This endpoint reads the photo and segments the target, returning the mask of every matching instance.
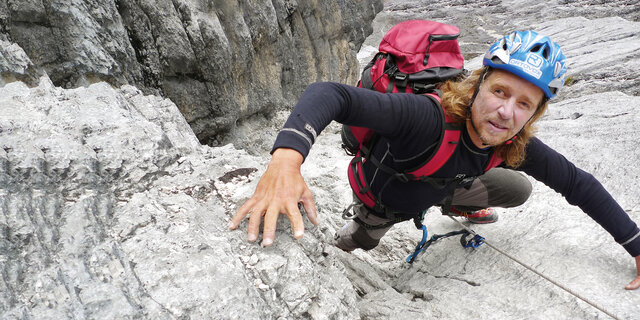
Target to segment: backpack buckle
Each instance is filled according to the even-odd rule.
[[[405,81],[408,77],[408,75],[404,73],[400,72],[396,72],[394,75],[394,78],[398,81]]]
[[[429,84],[418,82],[413,82],[411,86],[414,91],[414,92],[425,93],[430,93],[434,91],[436,87],[435,86],[434,84]]]

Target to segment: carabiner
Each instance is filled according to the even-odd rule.
[[[477,248],[483,244],[485,238],[477,234],[471,239],[468,242],[466,239],[469,234],[465,234],[461,237],[460,241],[462,246],[466,248]]]
[[[343,210],[342,217],[345,220],[352,220],[356,215],[357,214],[350,209],[360,208],[363,204],[362,203],[357,201],[353,201],[347,208]]]

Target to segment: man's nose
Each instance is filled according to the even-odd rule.
[[[513,113],[515,109],[515,100],[513,99],[504,99],[498,111],[499,115],[502,119],[507,120],[512,118],[513,117]]]

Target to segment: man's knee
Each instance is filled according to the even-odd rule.
[[[529,198],[532,192],[533,187],[530,181],[523,175],[519,174],[520,178],[519,178],[517,183],[513,183],[510,187],[512,194],[512,207],[519,206],[525,203]]]
[[[486,176],[480,178],[487,189],[490,206],[509,207],[515,207],[524,204],[529,198],[532,192],[532,184],[526,176],[519,172],[512,170],[500,168],[495,168],[488,172]]]

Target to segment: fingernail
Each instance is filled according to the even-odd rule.
[[[231,229],[233,229],[234,225],[233,222],[230,221],[228,224],[228,228]]]
[[[304,232],[302,231],[297,231],[294,233],[294,237],[297,239],[301,238],[302,237]]]
[[[249,234],[248,236],[248,240],[251,242],[252,242],[256,241],[257,237],[257,236],[253,234]]]
[[[265,246],[270,246],[273,242],[273,240],[271,239],[263,239],[262,245]]]

